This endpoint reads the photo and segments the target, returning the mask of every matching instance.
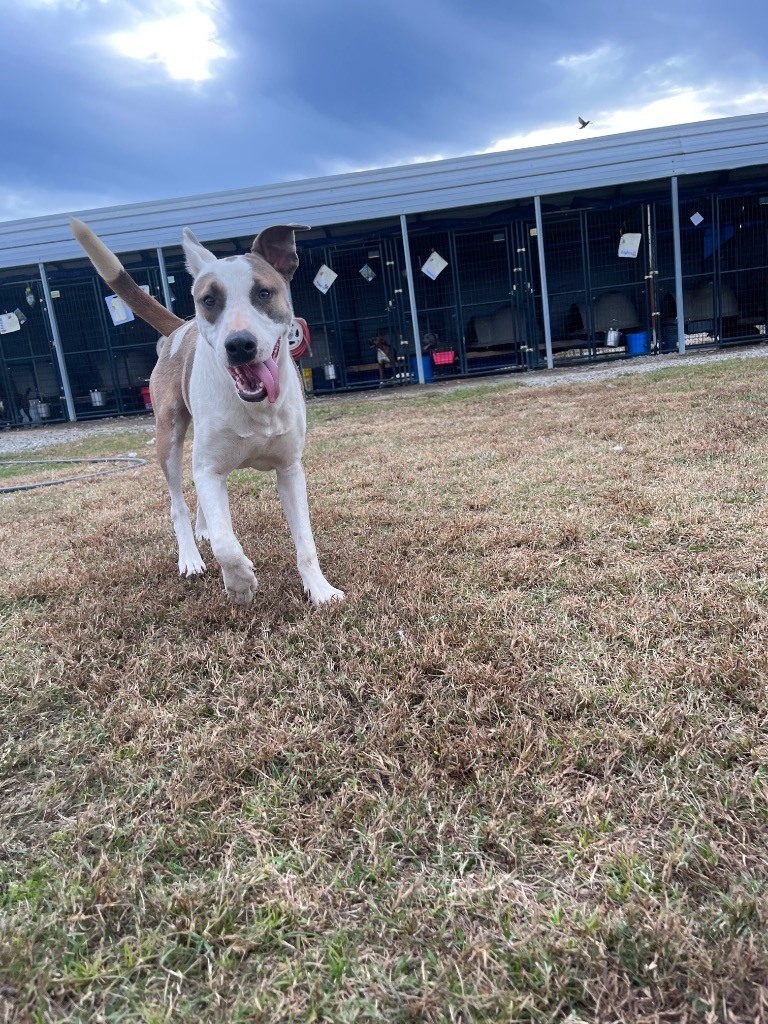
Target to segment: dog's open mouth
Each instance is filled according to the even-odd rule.
[[[271,356],[267,360],[260,362],[253,361],[249,363],[227,367],[228,371],[233,379],[238,394],[241,399],[248,402],[258,402],[267,398],[271,405],[278,399],[280,389],[279,380],[279,372],[276,360],[281,342],[278,340]]]

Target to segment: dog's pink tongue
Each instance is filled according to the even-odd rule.
[[[279,395],[279,370],[274,357],[270,357],[263,362],[255,364],[253,368],[255,374],[266,389],[268,400],[270,404],[274,404]]]

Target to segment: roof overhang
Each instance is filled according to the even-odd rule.
[[[75,212],[117,253],[179,244],[183,227],[189,226],[202,241],[254,235],[259,229],[274,223],[303,223],[318,227],[591,189],[611,185],[768,164],[768,112],[586,139],[546,146],[406,165],[224,192]],[[15,267],[81,257],[82,251],[69,232],[68,213],[0,223],[0,267]]]

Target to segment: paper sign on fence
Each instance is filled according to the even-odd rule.
[[[14,312],[0,314],[0,334],[12,333],[20,330],[20,323],[18,317]]]
[[[335,281],[338,275],[328,265],[323,264],[319,269],[315,277],[313,282],[316,288],[324,294],[326,294],[331,286]]]
[[[626,233],[621,236],[618,252],[619,257],[633,258],[637,257],[642,235],[639,233]]]
[[[111,295],[104,298],[107,305],[113,324],[117,326],[134,320],[134,314],[118,295]]]
[[[439,274],[443,271],[448,264],[446,260],[435,251],[433,251],[421,268],[422,272],[431,279],[435,280]]]

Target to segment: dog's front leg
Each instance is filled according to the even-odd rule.
[[[252,563],[246,556],[233,531],[225,476],[209,469],[197,468],[193,474],[198,496],[198,501],[203,513],[202,521],[207,531],[213,553],[222,568],[225,590],[232,601],[238,604],[249,604],[256,594],[257,584]]]
[[[330,585],[321,571],[318,560],[310,522],[304,471],[300,463],[296,463],[288,468],[276,470],[278,493],[296,549],[298,570],[302,579],[305,591],[314,605],[318,606],[327,602],[344,600],[344,593]]]

